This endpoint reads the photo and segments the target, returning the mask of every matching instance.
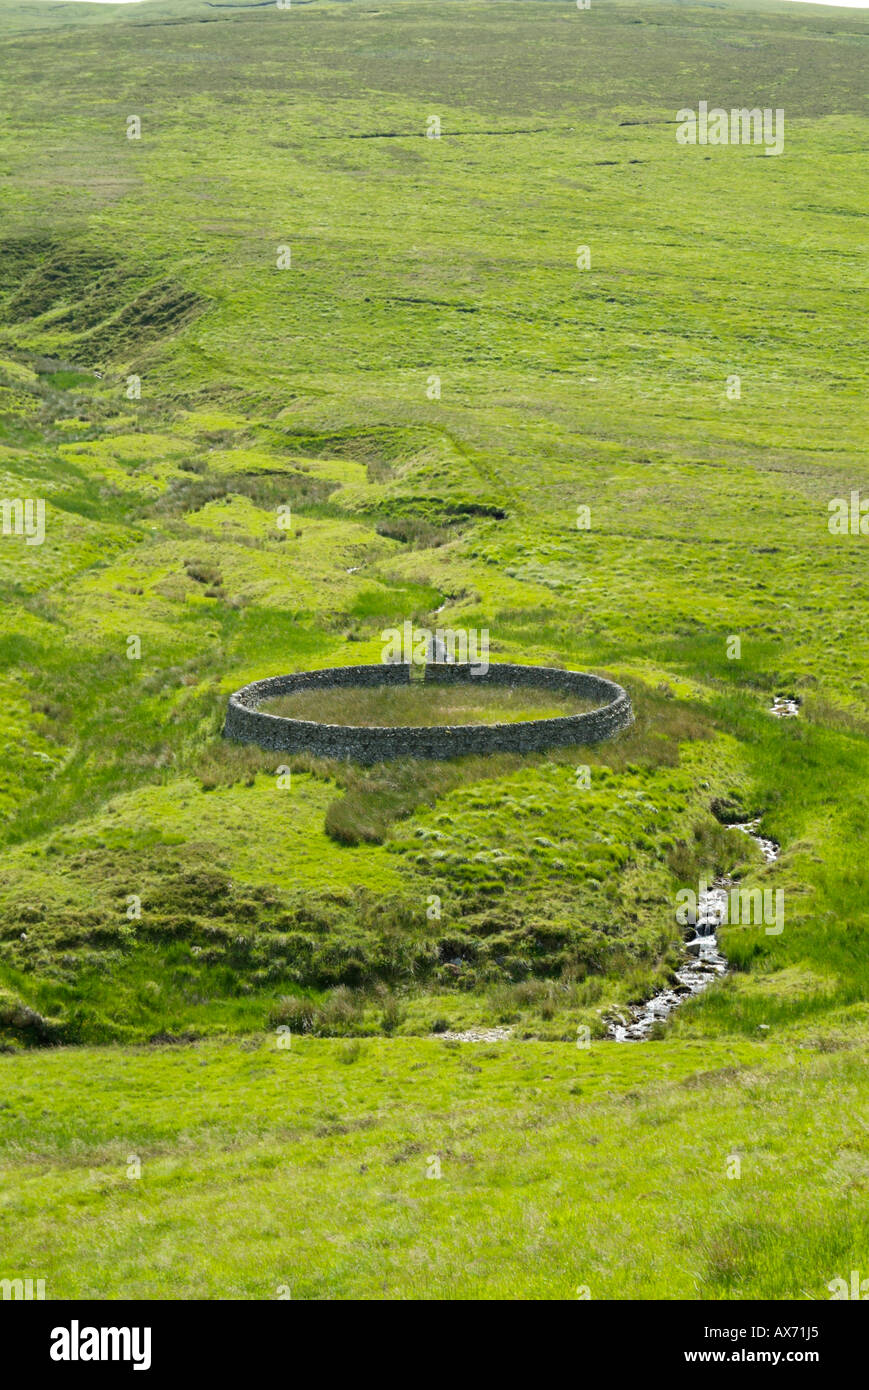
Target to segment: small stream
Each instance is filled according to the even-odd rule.
[[[799,712],[799,702],[795,697],[784,695],[777,695],[769,712],[779,718],[796,717]]]
[[[647,1040],[656,1022],[662,1022],[682,1003],[707,989],[712,982],[727,972],[727,960],[718,948],[717,930],[727,913],[728,891],[732,882],[727,876],[713,879],[709,888],[698,896],[694,937],[685,944],[686,961],[675,972],[677,983],[661,991],[641,1005],[628,1006],[629,1017],[620,1014],[608,1024],[608,1034],[614,1041],[621,1042]],[[760,817],[731,827],[749,836],[760,849],[766,862],[771,864],[778,858],[780,847],[774,841],[759,834]],[[800,706],[793,697],[778,695],[769,712],[779,718],[796,717]]]

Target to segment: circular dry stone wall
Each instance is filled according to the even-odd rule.
[[[634,722],[630,698],[622,686],[600,676],[554,668],[498,663],[481,670],[467,664],[438,663],[425,666],[424,681],[434,683],[458,682],[529,687],[599,702],[599,708],[577,715],[505,723],[446,726],[381,727],[339,726],[273,715],[258,708],[262,701],[301,690],[332,687],[367,687],[407,685],[411,679],[409,664],[374,664],[325,669],[279,676],[251,683],[230,696],[224,730],[225,738],[275,751],[299,752],[371,763],[409,756],[438,759],[496,752],[537,752],[558,746],[588,744],[608,739]]]

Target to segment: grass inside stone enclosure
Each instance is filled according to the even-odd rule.
[[[822,1297],[832,1277],[869,1266],[866,1237],[869,1004],[869,537],[829,531],[829,501],[869,491],[864,455],[866,372],[856,325],[865,290],[865,14],[763,0],[696,3],[543,0],[225,5],[189,0],[118,5],[0,3],[0,58],[13,100],[0,127],[0,498],[45,501],[45,543],[0,536],[0,1273],[47,1273],[50,1295],[263,1297],[287,1283],[296,1297],[569,1296],[588,1283],[594,1297]],[[492,659],[610,676],[630,692],[637,724],[597,746],[369,767],[236,745],[221,737],[229,694],[257,679],[381,660],[384,628],[487,630]],[[672,982],[684,947],[675,895],[715,875],[785,895],[785,930],[733,924],[720,933],[731,973],[673,1015],[648,1044],[612,1045],[608,1022]],[[419,709],[383,716],[362,692],[316,692],[292,713],[362,723],[450,723],[565,714],[551,694],[430,686],[401,693]],[[699,102],[786,110],[785,149],[677,145],[675,113]],[[730,822],[755,817],[782,849],[773,865]],[[435,1040],[474,1028],[510,1030],[498,1047]],[[769,716],[776,692],[800,698],[797,719]],[[127,1154],[142,1154],[143,1181],[124,1178]],[[443,1181],[424,1179],[428,1155],[442,1155]],[[725,1177],[730,1153],[742,1155],[742,1181]]]
[[[446,686],[416,682],[406,688],[389,686],[360,689],[303,690],[263,701],[258,707],[265,712],[285,717],[336,725],[376,727],[492,724],[554,718],[583,713],[597,707],[592,701],[522,688],[465,684]]]

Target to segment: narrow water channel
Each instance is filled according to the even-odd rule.
[[[718,945],[717,929],[726,917],[731,879],[718,876],[698,898],[694,937],[685,943],[686,962],[675,971],[676,983],[658,993],[641,1005],[631,1006],[626,1017],[624,1013],[609,1024],[608,1035],[617,1042],[640,1041],[648,1038],[655,1024],[664,1020],[684,1001],[704,991],[713,981],[727,973],[727,962]],[[759,821],[754,820],[730,827],[749,836],[759,846],[767,863],[775,862],[779,852],[779,845],[757,833]]]
[[[640,1041],[648,1039],[656,1023],[664,1021],[682,1003],[707,989],[712,982],[727,973],[727,962],[718,945],[717,929],[726,917],[731,879],[718,876],[698,898],[694,936],[684,944],[686,962],[675,971],[676,983],[656,994],[643,1004],[631,1006],[608,1024],[608,1035],[617,1042]],[[767,864],[777,860],[780,847],[771,839],[761,836],[758,832],[760,822],[759,818],[730,827],[749,836],[759,847]],[[778,694],[769,712],[779,718],[796,717],[800,708],[795,698]]]

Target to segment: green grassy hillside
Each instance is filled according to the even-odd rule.
[[[265,6],[162,0],[122,7],[0,2],[0,46],[17,97],[0,124],[0,498],[45,499],[45,543],[0,534],[0,1097],[0,1137],[10,1252],[49,1259],[42,1204],[59,1202],[67,1233],[50,1258],[55,1294],[263,1297],[334,1203],[346,1163],[364,1172],[366,1214],[343,1212],[298,1296],[563,1296],[564,1282],[594,1285],[594,1296],[812,1296],[859,1259],[857,1205],[867,1174],[865,1127],[838,1121],[837,1087],[866,1115],[869,725],[869,537],[830,534],[828,502],[868,487],[859,309],[865,286],[865,18],[857,12],[783,3],[666,4],[392,0]],[[380,660],[385,628],[487,628],[492,657],[608,673],[631,691],[637,725],[611,744],[544,755],[358,767],[237,747],[220,738],[227,695],[248,681],[289,671]],[[682,950],[675,893],[715,874],[785,893],[785,931],[733,925],[721,934],[732,971],[640,1045],[608,1042],[609,1017],[671,981]],[[785,148],[679,146],[675,113],[699,103],[785,110]],[[211,1222],[239,1162],[257,1166],[259,1191],[306,1210],[272,1264],[238,1226]],[[319,1137],[300,1089],[272,1110],[279,1067],[303,1061],[311,1096],[334,1096]],[[391,1155],[455,1149],[461,1199]],[[459,1202],[434,1251],[411,1234],[418,1203]],[[96,1075],[128,1108],[117,1132],[103,1134],[86,1103]],[[626,1213],[603,1246],[576,1233],[617,1188]],[[427,1037],[470,1028],[512,1030],[502,1053]],[[163,1272],[199,1228],[210,1244],[173,1292]],[[728,823],[752,816],[782,848],[773,865]],[[709,1195],[728,1143],[761,1156]],[[285,1128],[308,1136],[292,1184],[279,1170]],[[152,1153],[142,1184],[123,1182],[123,1149]],[[175,1088],[201,1080],[205,1119],[176,1106]],[[510,1234],[509,1269],[487,1226],[491,1199]],[[590,1176],[572,1171],[587,1128],[599,1137]],[[701,1187],[713,1225],[679,1225]],[[798,719],[770,717],[776,692],[800,699]],[[465,1146],[464,1127],[480,1106],[480,1143]],[[427,1078],[425,1100],[408,1099],[416,1068]],[[686,1174],[685,1145],[703,1152]]]
[[[241,1047],[204,1042],[184,1049],[74,1050],[19,1059],[0,1116],[4,1151],[4,1271],[39,1270],[51,1298],[687,1298],[828,1298],[827,1283],[865,1265],[867,1239],[865,1130],[859,1124],[866,1063],[858,1053],[722,1042],[580,1048],[534,1042],[486,1047],[429,1041],[295,1042],[287,1050],[253,1037]]]

